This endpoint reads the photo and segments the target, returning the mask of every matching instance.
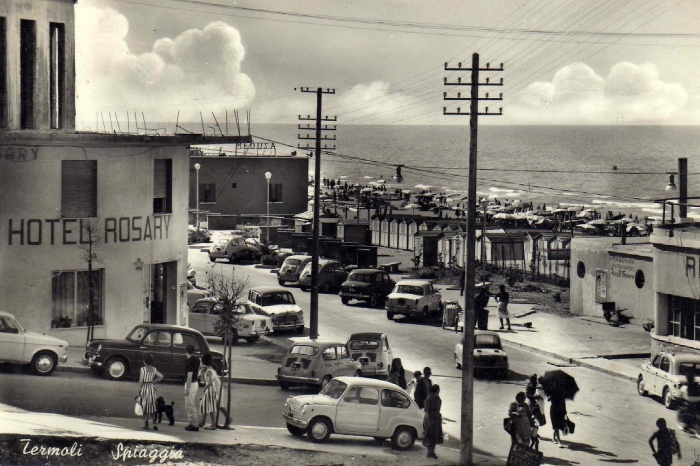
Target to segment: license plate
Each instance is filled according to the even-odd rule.
[[[301,364],[299,363],[293,363],[291,366],[291,370],[295,372],[299,370],[301,368]]]

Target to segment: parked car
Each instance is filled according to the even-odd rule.
[[[439,313],[442,314],[443,310],[443,305],[441,299],[441,295],[434,287],[430,281],[422,280],[400,280],[386,299],[386,310],[388,319],[392,321],[396,314],[405,315],[419,315],[425,318],[429,318],[431,314]]]
[[[83,357],[83,364],[89,366],[97,372],[102,372],[107,379],[114,380],[122,380],[131,375],[137,375],[143,365],[143,359],[146,353],[152,354],[154,361],[154,365],[166,377],[184,379],[184,370],[186,359],[186,347],[192,344],[195,348],[195,355],[200,357],[207,353],[212,353],[212,365],[218,374],[223,374],[226,368],[223,355],[216,351],[212,351],[203,335],[198,331],[190,328],[172,325],[160,324],[141,324],[133,328],[124,340],[110,340],[96,339],[91,341]]]
[[[209,258],[211,262],[216,262],[217,259],[227,259],[229,263],[233,264],[240,259],[248,259],[252,257],[257,250],[253,244],[254,243],[248,242],[243,236],[237,235],[229,236],[221,237],[214,242],[210,248],[209,253]]]
[[[197,300],[205,298],[210,297],[212,293],[211,290],[195,286],[191,281],[187,280],[187,298],[188,308],[191,308]]]
[[[288,282],[299,282],[301,274],[306,264],[310,263],[312,259],[312,256],[302,255],[293,255],[285,258],[285,259],[277,274],[279,286],[283,286]]]
[[[507,353],[503,350],[499,335],[496,332],[476,330],[474,333],[474,371],[494,372],[497,375],[504,378],[508,377],[508,371],[509,367]],[[461,341],[455,345],[454,356],[455,366],[460,370],[463,363],[463,345]]]
[[[328,293],[332,290],[339,290],[343,282],[345,282],[349,274],[344,270],[341,263],[333,260],[319,259],[319,267],[318,280],[319,292]],[[303,291],[307,291],[311,286],[312,263],[308,262],[302,271],[299,280],[300,287]]]
[[[667,409],[673,409],[678,401],[683,400],[691,403],[700,401],[700,387],[693,382],[700,382],[700,354],[662,352],[658,353],[650,360],[641,366],[641,371],[637,380],[637,388],[640,395],[645,396],[651,393],[662,397],[663,402]]]
[[[271,317],[272,321],[273,331],[290,330],[294,330],[298,333],[303,333],[304,329],[304,317],[302,309],[297,305],[293,296],[287,289],[275,286],[261,286],[249,289],[248,302],[255,313]]]
[[[235,313],[239,320],[234,325],[234,330],[233,343],[237,342],[240,337],[251,343],[256,342],[261,336],[271,333],[272,329],[272,320],[270,317],[256,314],[248,303],[238,302]],[[217,323],[223,306],[214,298],[205,298],[197,301],[189,311],[189,327],[197,330],[206,335],[222,336],[222,332],[217,327]]]
[[[387,379],[393,358],[393,354],[388,342],[388,336],[382,333],[373,333],[372,332],[352,334],[348,340],[347,345],[351,358],[355,361],[359,361],[362,365],[362,372],[363,376],[375,377]]]
[[[187,281],[191,284],[196,286],[196,277],[195,279],[196,272],[188,263],[187,268]]]
[[[278,369],[277,379],[281,388],[286,391],[291,385],[308,385],[323,388],[336,376],[362,376],[362,364],[358,361],[353,361],[350,357],[346,344],[339,342],[315,340],[306,340],[294,343],[284,358]]]
[[[34,374],[41,376],[47,376],[53,373],[59,363],[66,363],[68,343],[63,340],[47,335],[25,330],[11,313],[0,311],[0,363],[29,364]]]
[[[365,300],[371,307],[378,307],[384,300],[394,287],[395,283],[386,272],[378,269],[356,269],[349,275],[347,280],[341,285],[340,296],[343,304],[347,305],[351,299]]]
[[[412,447],[417,439],[423,436],[423,413],[407,393],[399,387],[389,382],[365,378],[347,377],[334,378],[318,395],[304,395],[287,398],[283,414],[289,432],[296,436],[302,436],[306,433],[313,442],[326,442],[332,433],[367,436],[380,440],[391,438],[392,447],[399,450],[406,450]]]

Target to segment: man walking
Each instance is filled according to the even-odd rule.
[[[198,410],[196,404],[196,399],[198,388],[198,377],[200,364],[200,360],[195,355],[195,349],[193,345],[187,345],[186,352],[188,357],[185,368],[186,375],[185,380],[185,406],[189,423],[184,429],[188,431],[199,431],[199,419]]]
[[[423,373],[423,378],[417,383],[414,398],[419,408],[423,409],[425,401],[429,394],[432,386],[432,381],[430,380],[431,372],[430,367],[425,367]]]

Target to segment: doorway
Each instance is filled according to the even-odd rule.
[[[176,284],[177,274],[177,262],[173,261],[171,262],[157,263],[151,265],[151,285],[150,308],[150,323],[157,324],[176,324],[177,320],[177,298],[176,294],[177,290]]]

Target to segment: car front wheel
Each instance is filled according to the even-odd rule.
[[[122,380],[126,377],[127,373],[127,363],[123,358],[119,357],[112,357],[107,363],[105,367],[105,374],[108,379],[117,381]]]
[[[254,343],[258,341],[260,337],[259,335],[254,335],[256,336],[246,337],[245,340],[249,343]]]
[[[637,380],[637,390],[639,395],[642,396],[646,396],[648,395],[648,391],[644,389],[644,383],[643,376],[641,375],[640,374]]]
[[[415,432],[411,427],[402,426],[397,428],[391,440],[393,448],[399,450],[404,451],[410,448],[414,445],[416,438]]]
[[[215,258],[210,255],[209,258],[210,262],[216,262],[216,258]]]
[[[374,294],[372,295],[371,295],[369,299],[369,303],[370,307],[374,308],[378,306],[379,300],[379,299],[378,295]]]
[[[342,296],[341,301],[343,305],[348,305],[349,301],[349,298],[345,298],[343,297]]]
[[[455,366],[457,369],[461,369],[461,363],[459,361],[457,354],[454,355],[454,360]]]
[[[297,436],[303,436],[305,432],[305,429],[293,425],[289,423],[287,423],[287,429],[292,435]]]
[[[394,316],[394,313],[389,311],[387,311],[387,319],[389,320],[393,320]]]
[[[237,257],[235,253],[234,253],[229,256],[229,262],[230,264],[234,264],[236,262],[237,258]]]
[[[331,426],[330,422],[326,419],[322,418],[314,418],[308,426],[307,433],[309,437],[313,442],[320,443],[327,441],[330,436],[331,432]]]
[[[668,409],[674,409],[676,404],[671,393],[671,392],[668,387],[665,387],[663,393],[663,398],[664,406]]]
[[[286,282],[285,280],[279,279],[278,278],[278,283],[280,286],[284,286]]]
[[[57,358],[55,354],[48,351],[43,351],[36,354],[32,360],[31,365],[34,374],[41,376],[47,376],[53,373],[56,368],[57,364]]]

